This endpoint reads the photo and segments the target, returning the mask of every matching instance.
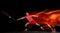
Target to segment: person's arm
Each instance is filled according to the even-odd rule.
[[[26,18],[24,17],[20,18],[16,19],[19,20]]]
[[[36,15],[31,15],[34,17],[39,17]]]

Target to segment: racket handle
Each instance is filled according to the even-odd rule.
[[[9,18],[12,18],[10,15]]]

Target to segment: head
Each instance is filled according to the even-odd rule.
[[[26,11],[26,15],[29,15],[28,11],[27,13]]]

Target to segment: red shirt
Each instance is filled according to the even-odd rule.
[[[27,18],[28,21],[31,22],[33,20],[32,15],[29,15],[24,17]]]

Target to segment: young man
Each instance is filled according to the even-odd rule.
[[[36,24],[34,25],[41,26],[31,17],[39,17],[35,15],[29,15],[28,11],[26,14],[27,15],[23,17],[16,20],[20,20],[26,18],[29,22],[28,21],[25,25],[25,28],[26,26],[25,31],[27,31],[27,25],[32,24]],[[43,27],[39,27],[42,29],[43,29]]]

